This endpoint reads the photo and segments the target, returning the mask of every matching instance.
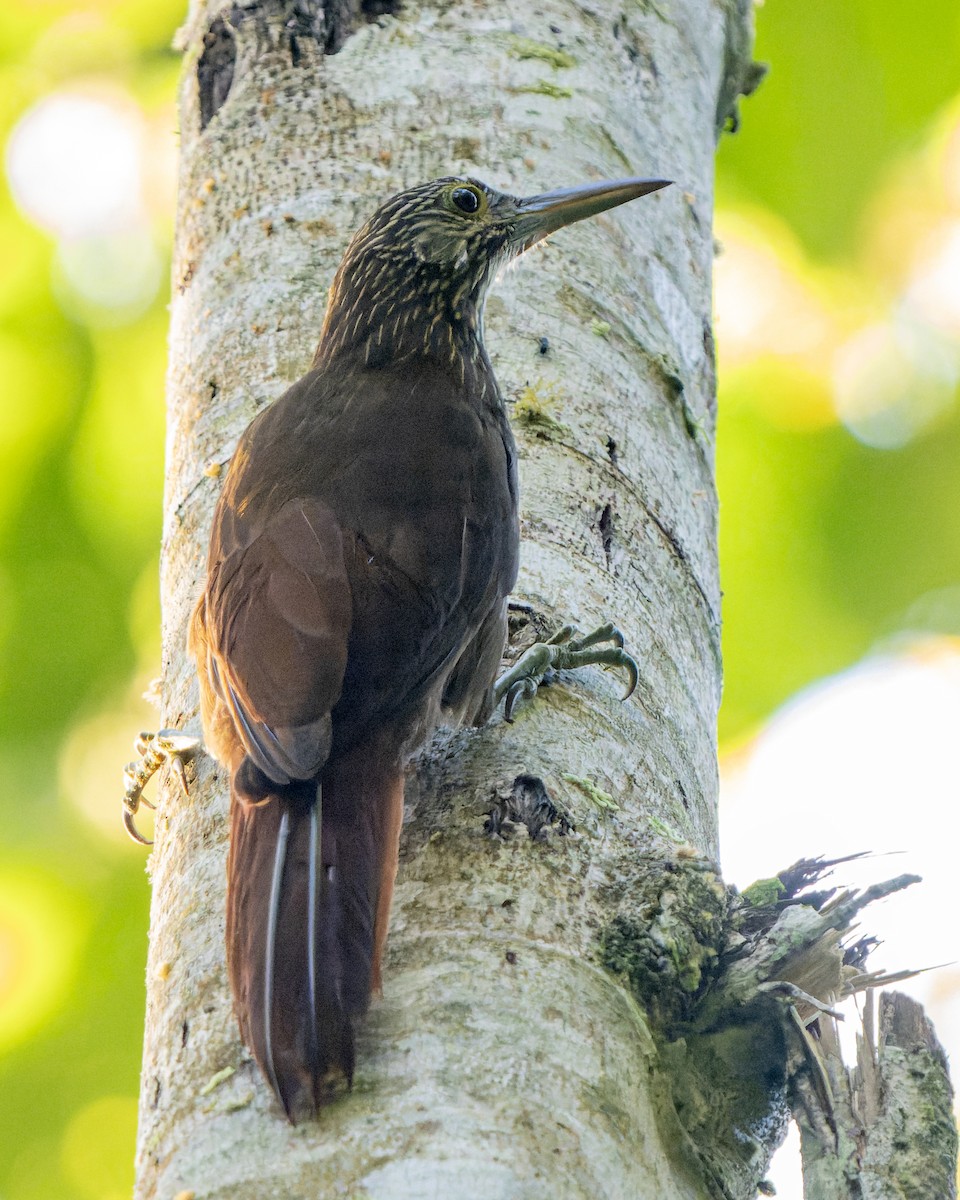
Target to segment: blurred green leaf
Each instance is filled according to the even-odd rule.
[[[956,93],[960,70],[960,17],[954,0],[921,0],[909,8],[867,0],[770,0],[757,10],[757,58],[771,64],[771,72],[756,94],[742,103],[742,133],[723,142],[720,155],[721,195],[738,192],[782,214],[814,254],[841,258],[850,254],[866,202],[892,158],[916,144],[925,126]]]

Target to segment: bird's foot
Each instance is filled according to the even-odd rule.
[[[623,701],[632,695],[638,683],[639,671],[636,661],[624,648],[624,636],[611,622],[582,637],[574,636],[578,631],[571,625],[566,625],[545,642],[538,642],[528,648],[517,661],[494,685],[494,706],[504,700],[504,718],[510,722],[519,699],[532,699],[548,673],[591,665],[615,667],[627,671],[628,685]]]
[[[140,804],[154,809],[154,804],[143,796],[143,790],[156,772],[165,764],[172,770],[185,797],[189,794],[185,768],[187,763],[195,756],[201,744],[198,739],[174,729],[162,729],[156,733],[142,732],[135,741],[135,748],[139,757],[124,768],[123,825],[132,839],[142,845],[152,845],[151,841],[143,836],[136,827],[135,820]]]

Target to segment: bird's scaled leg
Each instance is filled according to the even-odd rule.
[[[628,688],[623,699],[629,699],[636,687],[640,676],[637,662],[624,648],[624,636],[611,622],[582,637],[575,637],[576,629],[571,625],[566,625],[545,642],[538,642],[528,648],[513,666],[498,679],[494,686],[494,706],[504,699],[504,717],[511,722],[516,704],[521,698],[533,698],[547,672],[579,668],[588,665],[610,666],[625,670],[628,677]]]
[[[198,739],[174,729],[163,729],[155,733],[142,732],[135,741],[135,748],[139,757],[124,768],[123,825],[132,839],[142,845],[152,845],[151,841],[143,836],[136,827],[135,817],[141,803],[152,809],[155,805],[143,796],[143,791],[150,779],[165,764],[173,771],[184,797],[189,796],[185,769],[186,763],[194,757],[201,745]]]

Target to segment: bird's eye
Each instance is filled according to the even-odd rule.
[[[470,214],[476,213],[480,207],[480,197],[475,189],[467,187],[457,187],[452,192],[450,198],[452,202],[460,211]]]

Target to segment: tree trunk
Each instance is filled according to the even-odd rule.
[[[804,1085],[804,1073],[795,1076],[796,1102],[793,1106],[800,1132],[805,1198],[811,1200],[952,1200],[956,1197],[957,1161],[957,1129],[946,1057],[931,1024],[916,1001],[900,993],[883,993],[880,1000],[879,1037],[876,1032],[873,998],[869,993],[864,1008],[863,1032],[857,1038],[857,1063],[848,1071],[842,1066],[835,1027],[827,1020],[819,1030],[820,1053],[830,1085],[830,1103],[824,1106],[814,1087]]]
[[[748,0],[547,1],[542,5],[391,3],[301,0],[194,1],[183,36],[182,157],[170,343],[168,467],[163,548],[163,724],[197,730],[197,688],[185,651],[187,619],[200,587],[219,474],[244,426],[310,364],[333,272],[349,236],[384,196],[433,176],[465,172],[519,195],[596,178],[643,174],[676,179],[676,187],[562,233],[498,284],[487,306],[486,340],[514,418],[521,459],[523,637],[571,619],[584,631],[613,618],[640,662],[640,684],[629,704],[618,703],[622,681],[591,668],[550,687],[513,723],[437,737],[412,770],[384,987],[360,1033],[358,1071],[351,1094],[299,1129],[287,1124],[238,1038],[226,981],[223,940],[227,791],[223,773],[201,755],[188,802],[164,786],[151,865],[154,888],[136,1197],[538,1197],[753,1197],[779,1124],[775,1081],[747,1102],[736,1095],[736,1137],[692,1089],[679,1098],[669,1073],[685,1052],[681,1038],[659,1052],[648,1012],[667,1030],[714,969],[730,899],[711,865],[717,856],[715,735],[720,668],[713,441],[715,393],[710,314],[714,137],[750,80]]]

